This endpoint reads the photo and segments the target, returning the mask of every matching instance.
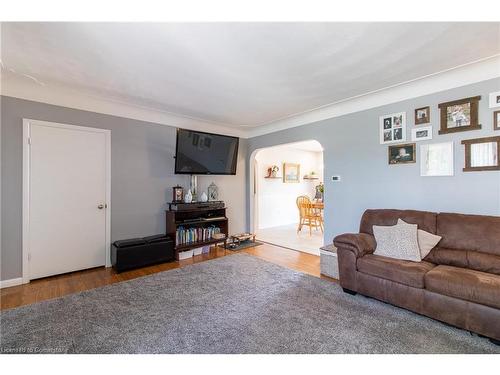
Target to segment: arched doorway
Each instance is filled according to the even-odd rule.
[[[253,232],[257,234],[257,238],[261,241],[296,250],[319,255],[319,249],[323,244],[323,232],[318,225],[312,227],[305,225],[298,231],[300,216],[296,201],[299,196],[307,196],[315,205],[314,213],[323,217],[322,201],[323,179],[323,148],[317,140],[309,140],[259,149],[253,152],[250,161],[250,191],[250,224]]]

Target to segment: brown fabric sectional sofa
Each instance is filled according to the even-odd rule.
[[[357,292],[479,334],[490,338],[493,343],[500,344],[500,217],[429,212],[409,210],[378,209],[365,211],[360,222],[360,233],[339,235],[334,240],[338,255],[340,282],[345,292],[353,294]],[[417,224],[419,229],[442,236],[441,240],[425,259],[420,262],[405,261],[374,255],[376,244],[372,229],[373,225],[396,225],[398,218],[413,224]]]

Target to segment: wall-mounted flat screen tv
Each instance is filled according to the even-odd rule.
[[[177,133],[175,163],[175,174],[185,174],[202,175],[206,174],[217,175],[235,175],[236,172],[239,138],[235,137],[182,129],[177,129]]]

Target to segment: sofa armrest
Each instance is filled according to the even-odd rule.
[[[334,245],[338,248],[342,248],[347,249],[353,252],[357,259],[358,258],[370,253],[373,253],[376,247],[376,242],[374,236],[364,233],[347,233],[338,236],[334,238]]]

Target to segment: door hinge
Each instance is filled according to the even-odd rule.
[[[28,145],[31,145],[32,144],[31,139],[31,137],[28,137],[27,139]]]
[[[31,261],[31,253],[29,253],[28,256],[28,261]]]

